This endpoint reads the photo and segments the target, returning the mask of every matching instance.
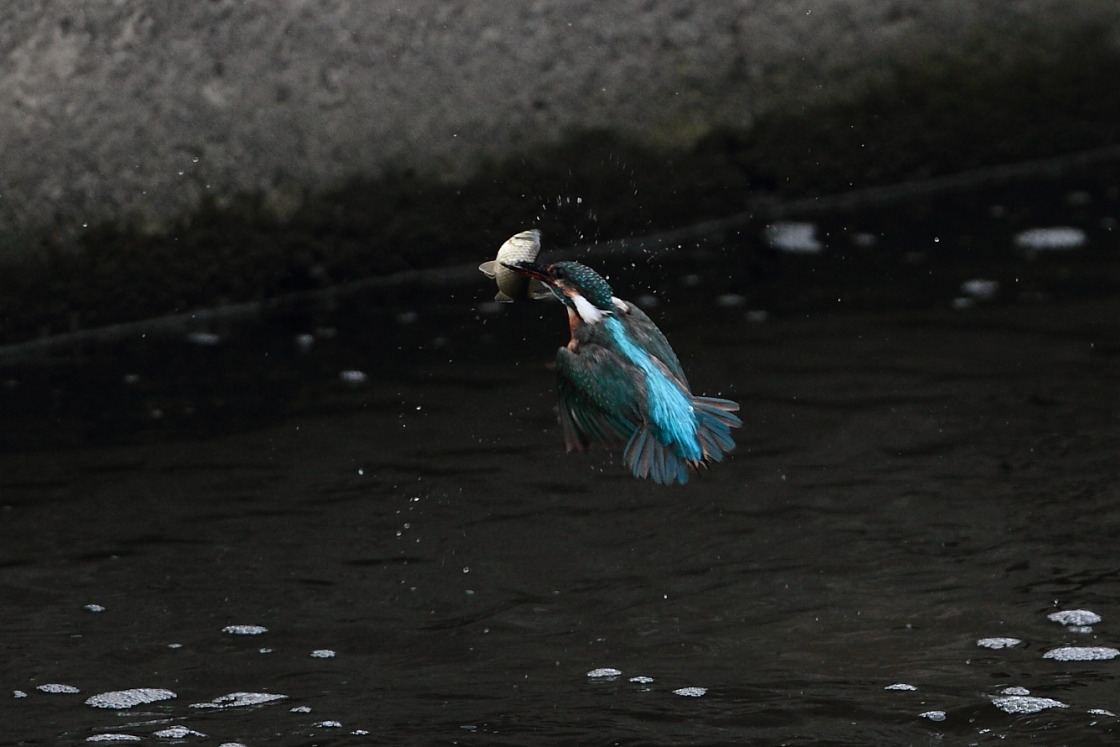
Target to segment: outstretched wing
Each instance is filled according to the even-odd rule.
[[[565,347],[559,349],[557,356],[557,368],[559,399],[559,419],[566,449],[570,451],[583,451],[593,442],[624,443],[631,437],[641,420],[639,402],[644,398],[642,377],[635,374],[631,365],[614,352],[595,344],[583,344],[577,353]]]

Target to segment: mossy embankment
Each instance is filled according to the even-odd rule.
[[[712,129],[671,146],[657,146],[602,131],[574,132],[560,142],[481,165],[471,176],[450,182],[437,173],[392,170],[377,177],[356,176],[328,190],[305,196],[297,208],[279,212],[267,194],[210,199],[155,234],[134,223],[105,223],[87,228],[73,244],[47,242],[0,271],[0,346],[47,335],[226,303],[260,299],[402,270],[483,260],[509,235],[528,226],[541,226],[551,247],[640,234],[741,211],[756,201],[821,195],[1120,144],[1120,97],[1115,96],[1115,81],[1120,78],[1120,51],[1105,31],[1081,30],[1063,35],[977,36],[962,51],[925,53],[887,65],[857,90],[774,104],[747,130]]]

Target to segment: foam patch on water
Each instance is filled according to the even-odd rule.
[[[221,337],[217,334],[206,332],[191,332],[184,337],[190,343],[203,346],[211,346],[218,345],[221,341]]]
[[[1086,235],[1083,230],[1071,227],[1049,227],[1031,229],[1018,233],[1014,238],[1014,242],[1018,247],[1035,251],[1046,250],[1065,250],[1077,248],[1083,245],[1086,240]]]
[[[332,658],[336,656],[336,652],[332,650],[326,649],[320,649],[311,652],[310,656],[314,658]]]
[[[673,690],[673,694],[685,697],[703,697],[707,692],[707,688],[691,686],[689,687],[685,687]]]
[[[124,709],[139,705],[177,698],[176,694],[170,690],[154,688],[135,688],[129,690],[105,692],[88,698],[85,703],[93,707],[112,709]]]
[[[647,676],[633,676],[635,677],[630,677],[628,681],[632,683],[643,684],[649,684],[654,682],[654,678]]]
[[[905,691],[916,691],[918,688],[912,685],[904,683],[897,683],[886,686],[884,690]]]
[[[141,737],[132,734],[116,733],[103,733],[87,737],[85,741],[90,742],[139,742],[143,741]]]
[[[591,679],[597,679],[619,677],[622,673],[619,669],[609,668],[599,668],[589,671],[586,676]]]
[[[946,720],[947,716],[946,711],[935,710],[927,711],[919,714],[920,717],[939,722]]]
[[[344,370],[339,373],[339,378],[344,382],[351,385],[359,385],[365,383],[368,377],[363,371],[357,370]]]
[[[307,333],[296,334],[294,341],[298,350],[303,353],[309,352],[315,344],[315,339],[314,335]]]
[[[289,696],[280,694],[245,692],[234,692],[214,698],[213,701],[191,704],[191,708],[229,708],[258,705],[285,699]]]
[[[960,289],[963,294],[978,300],[989,300],[995,297],[999,289],[1000,285],[998,281],[985,279],[972,279],[966,281],[961,285]]]
[[[1073,610],[1064,610],[1052,613],[1047,616],[1048,620],[1064,625],[1081,627],[1093,625],[1101,622],[1101,617],[1096,613],[1088,610],[1080,609]]]
[[[223,628],[222,632],[233,635],[259,635],[269,632],[266,627],[258,625],[230,625]]]
[[[102,605],[91,603],[83,606],[83,609],[90,612],[97,613],[104,612],[106,608]]]
[[[1082,647],[1070,646],[1053,649],[1043,654],[1043,658],[1059,661],[1091,661],[1110,660],[1120,656],[1120,650],[1109,647]]]
[[[1116,714],[1108,710],[1104,709],[1097,708],[1093,708],[1088,710],[1088,714],[1099,716],[1116,717]]]
[[[1030,696],[1016,696],[996,697],[992,703],[1002,711],[1011,714],[1030,714],[1053,708],[1068,708],[1068,705],[1054,699]]]
[[[980,647],[992,649],[1002,649],[1014,647],[1022,645],[1023,641],[1019,639],[1011,637],[991,637],[977,640],[976,645]]]
[[[765,230],[765,238],[773,248],[789,253],[808,254],[819,254],[824,246],[815,237],[816,227],[813,223],[803,222],[777,222],[767,226]]]
[[[154,732],[154,736],[162,738],[175,739],[183,739],[187,737],[205,737],[207,735],[180,725],[178,725]]]
[[[79,688],[71,685],[55,683],[49,683],[37,686],[38,690],[45,693],[60,694],[72,694],[80,692]]]
[[[1030,694],[1029,689],[1019,686],[1009,686],[1000,691],[1004,695],[1010,695],[1025,696]]]

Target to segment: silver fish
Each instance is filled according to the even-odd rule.
[[[478,269],[488,277],[495,280],[499,289],[494,300],[503,303],[511,303],[517,300],[526,298],[539,299],[551,297],[551,292],[540,280],[530,280],[524,276],[507,268],[504,264],[515,264],[519,262],[531,262],[535,260],[540,251],[540,230],[532,229],[517,234],[508,239],[499,249],[495,260],[482,263]]]

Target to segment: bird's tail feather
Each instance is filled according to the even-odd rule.
[[[730,428],[739,428],[743,423],[735,413],[740,409],[738,403],[725,399],[705,397],[694,397],[692,402],[697,418],[697,433],[705,461],[722,461],[725,454],[733,450],[735,445],[730,432]]]
[[[626,446],[624,458],[635,477],[652,479],[655,483],[668,485],[676,482],[685,483],[688,479],[688,461],[682,458],[672,451],[670,447],[658,441],[648,427],[644,425],[636,430]]]
[[[724,399],[693,396],[692,401],[697,423],[697,438],[702,455],[701,459],[690,459],[679,454],[679,444],[665,444],[658,440],[648,427],[643,424],[634,432],[625,448],[624,459],[634,475],[640,478],[648,478],[660,484],[686,483],[689,477],[689,467],[696,469],[711,461],[720,461],[736,446],[729,430],[741,426],[741,420],[735,413],[740,408],[737,403]]]

